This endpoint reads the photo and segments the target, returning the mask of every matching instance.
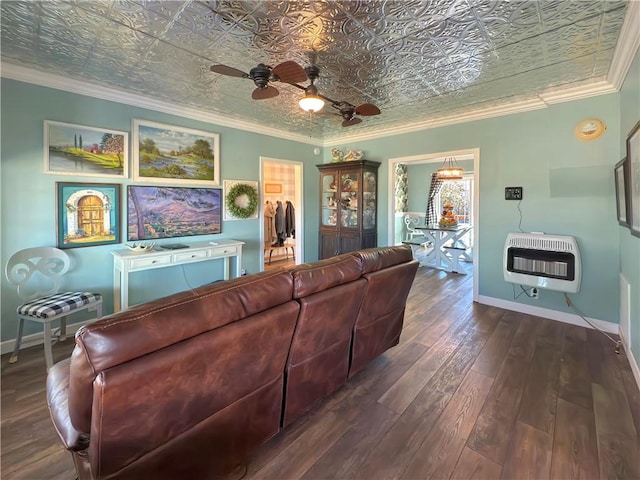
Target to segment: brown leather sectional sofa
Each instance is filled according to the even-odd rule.
[[[79,479],[204,479],[241,476],[246,455],[345,383],[347,379],[365,367],[368,362],[399,342],[406,300],[418,266],[408,245],[363,250],[284,270],[271,271],[204,286],[147,303],[104,318],[78,330],[72,357],[51,367],[47,380],[47,396],[52,420],[65,447],[71,451]]]

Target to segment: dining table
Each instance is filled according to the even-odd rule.
[[[453,227],[444,227],[437,224],[429,224],[427,225],[416,225],[414,228],[423,232],[427,240],[433,244],[433,249],[429,251],[425,258],[425,264],[445,271],[451,272],[454,264],[453,260],[449,255],[444,247],[453,245],[472,229],[472,225],[460,225]]]

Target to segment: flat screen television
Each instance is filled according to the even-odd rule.
[[[221,207],[222,191],[218,188],[203,188],[129,185],[127,189],[127,239],[130,241],[217,234],[221,233]]]

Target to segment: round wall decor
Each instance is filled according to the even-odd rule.
[[[256,211],[258,203],[258,192],[253,186],[242,183],[237,183],[228,190],[225,200],[227,209],[234,217],[244,219],[251,217]]]
[[[594,140],[602,136],[606,129],[606,125],[602,120],[595,118],[587,118],[580,121],[574,128],[574,134],[577,139],[583,141],[589,141]]]

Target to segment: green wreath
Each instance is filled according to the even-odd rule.
[[[245,219],[251,216],[255,213],[258,203],[258,193],[255,187],[248,184],[241,183],[237,183],[227,192],[226,199],[226,206],[229,213],[235,217]],[[246,196],[248,199],[248,203],[246,207],[239,206],[236,202],[241,196]]]

